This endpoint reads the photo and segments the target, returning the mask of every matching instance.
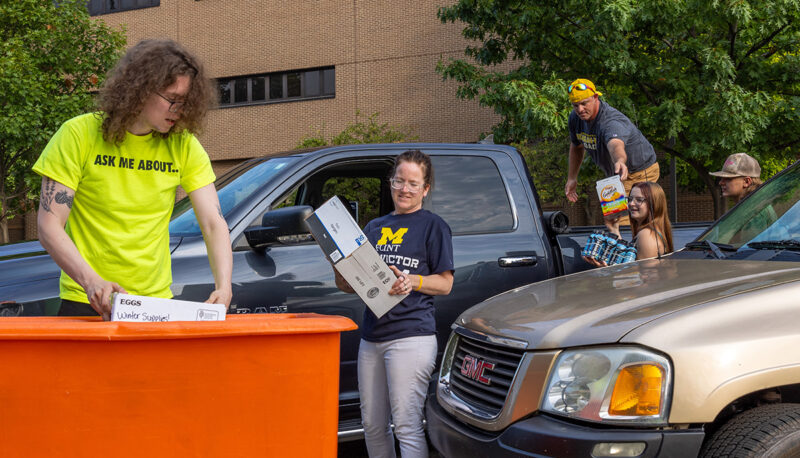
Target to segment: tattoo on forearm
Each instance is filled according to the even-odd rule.
[[[56,192],[55,187],[55,181],[45,177],[43,180],[42,193],[40,200],[40,204],[43,209],[48,212],[53,213],[53,203],[65,205],[71,209],[74,198],[74,196],[69,194],[66,190],[63,190]]]
[[[224,215],[222,211],[220,206],[218,204],[217,209],[219,214],[224,220]]]

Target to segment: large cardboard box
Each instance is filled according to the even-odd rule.
[[[388,295],[389,290],[397,278],[370,243],[348,211],[346,205],[335,195],[322,205],[306,220],[313,235],[327,258],[371,310],[379,318],[408,295]]]
[[[224,321],[226,316],[226,308],[224,304],[215,304],[142,296],[119,293],[115,293],[112,300],[111,321],[144,322],[196,321]]]

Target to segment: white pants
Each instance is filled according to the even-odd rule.
[[[374,458],[395,457],[394,440],[390,426],[393,420],[402,458],[427,457],[428,451],[423,424],[423,412],[427,389],[435,365],[437,342],[435,335],[410,337],[383,342],[360,341],[358,360],[358,379],[362,418],[368,455]]]

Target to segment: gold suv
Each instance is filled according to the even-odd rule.
[[[463,313],[454,324],[437,381],[437,395],[428,400],[427,415],[430,439],[443,456],[632,457],[800,457],[800,178],[798,162],[779,174],[717,221],[708,231],[681,251],[667,256],[587,271],[518,288],[486,300]]]

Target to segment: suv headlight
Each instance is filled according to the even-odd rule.
[[[670,399],[672,374],[670,362],[663,356],[642,348],[618,346],[566,350],[559,355],[549,375],[543,402],[542,410],[554,414],[597,422],[627,424],[637,423],[650,425],[666,424]]]

